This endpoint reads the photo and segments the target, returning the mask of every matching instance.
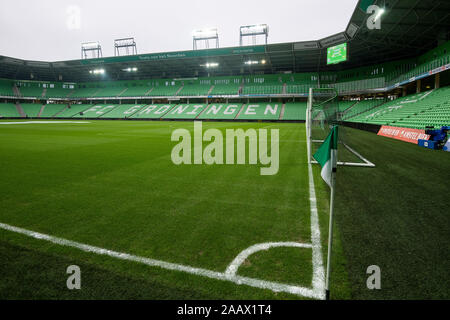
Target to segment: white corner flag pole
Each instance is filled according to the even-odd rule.
[[[331,162],[333,166],[331,176],[331,183],[330,204],[329,225],[328,244],[327,263],[325,288],[326,292],[326,300],[330,300],[330,295],[329,282],[331,270],[331,255],[332,251],[333,229],[333,221],[334,205],[335,185],[337,166],[337,149],[335,152],[331,152]]]

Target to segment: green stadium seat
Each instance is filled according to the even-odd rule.
[[[110,112],[116,108],[117,106],[113,104],[110,104],[104,105],[97,104],[92,106],[84,111],[80,112],[72,117],[77,118],[98,118]]]
[[[21,106],[23,110],[27,117],[31,118],[35,118],[39,116],[38,115],[42,107],[42,104],[23,103],[21,103]]]
[[[240,103],[236,103],[238,104],[210,104],[206,110],[202,112],[198,118],[199,119],[234,119],[242,108],[242,104]]]
[[[11,103],[0,103],[0,117],[8,118],[9,117],[20,117],[20,115],[17,110],[16,105]]]
[[[115,105],[114,109],[100,116],[100,118],[120,119],[129,118],[134,114],[143,108],[145,105],[139,104],[141,105],[129,104],[122,104],[120,105]]]
[[[165,115],[168,111],[169,111],[176,106],[173,104],[152,104],[154,105],[149,105],[141,108],[138,112],[134,113],[130,118],[139,119],[158,119]]]
[[[55,118],[70,118],[90,108],[93,105],[83,104],[76,104],[68,106],[60,112],[54,115]]]
[[[168,119],[194,119],[208,106],[204,104],[180,104],[176,106],[163,116],[163,118]]]
[[[282,103],[273,103],[267,102],[269,103],[251,103],[245,105],[237,119],[242,120],[240,119],[253,120],[275,120],[279,119],[282,107]]]
[[[307,103],[305,102],[292,102],[290,103],[286,103],[282,120],[306,120],[306,115]]]
[[[46,104],[41,114],[40,115],[41,118],[50,118],[54,116],[63,110],[68,106],[64,104]]]

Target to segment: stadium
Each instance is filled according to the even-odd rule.
[[[450,227],[448,193],[450,158],[450,9],[449,1],[377,0],[356,0],[346,28],[316,40],[271,43],[268,24],[244,25],[239,27],[239,45],[220,47],[218,29],[196,30],[192,35],[192,50],[138,53],[134,37],[115,39],[113,56],[102,56],[106,46],[94,41],[81,43],[81,59],[56,61],[30,60],[0,54],[0,274],[0,299],[281,300],[351,300],[449,299],[449,253]]]

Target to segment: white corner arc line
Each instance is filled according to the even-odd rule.
[[[269,242],[265,243],[256,244],[242,251],[230,264],[226,269],[225,274],[233,276],[236,275],[238,269],[243,262],[251,255],[259,251],[266,250],[276,247],[291,247],[308,248],[312,248],[312,244],[308,244],[293,242]]]
[[[315,290],[299,286],[291,285],[234,275],[228,275],[224,272],[220,272],[178,264],[138,256],[106,249],[85,244],[28,230],[3,223],[0,223],[0,229],[22,234],[33,238],[50,242],[59,245],[75,248],[86,252],[113,257],[118,259],[131,261],[141,263],[146,265],[174,271],[178,271],[219,280],[232,282],[239,285],[246,285],[262,289],[267,289],[276,292],[284,292],[296,295],[318,299],[323,297]]]

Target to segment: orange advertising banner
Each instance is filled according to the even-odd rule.
[[[392,138],[412,143],[417,144],[419,139],[428,140],[430,137],[430,135],[425,134],[425,130],[419,129],[415,129],[399,127],[386,126],[384,125],[379,129],[378,135]]]

